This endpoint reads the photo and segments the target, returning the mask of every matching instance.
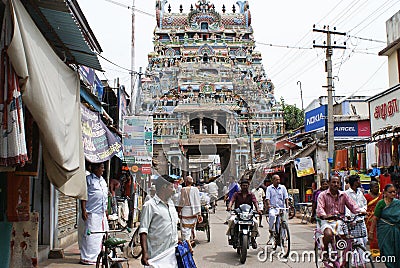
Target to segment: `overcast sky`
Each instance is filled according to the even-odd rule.
[[[334,49],[333,60],[336,95],[345,96],[351,94],[366,96],[374,95],[388,88],[387,57],[378,56],[378,52],[386,47],[386,21],[400,10],[400,0],[325,0],[283,1],[249,0],[256,49],[262,53],[264,67],[267,75],[275,85],[275,95],[279,100],[282,95],[286,102],[301,108],[300,85],[296,82],[301,81],[305,108],[316,97],[326,95],[326,91],[322,86],[326,85],[326,74],[324,70],[325,50],[318,48],[312,49],[313,41],[322,45],[326,38],[325,34],[313,32],[313,25],[321,29],[328,24],[332,31],[334,26],[338,32],[345,32],[348,36],[338,36],[334,38],[338,45],[346,44],[347,49]],[[97,75],[102,79],[107,78],[113,87],[116,78],[129,89],[130,85],[130,75],[126,69],[131,69],[131,12],[132,0],[77,0],[103,50],[102,56],[121,67],[119,67],[101,59],[101,63],[105,73]],[[147,54],[153,50],[152,39],[155,26],[155,0],[136,0],[135,51],[135,70],[147,67]],[[189,12],[190,4],[197,2],[186,0],[169,0],[166,6],[171,5],[172,13],[179,13],[179,4],[183,5],[184,12]],[[236,1],[228,0],[209,1],[214,3],[217,11],[220,12],[224,3],[227,11],[231,12],[232,6]]]

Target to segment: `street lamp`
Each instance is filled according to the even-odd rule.
[[[300,90],[301,104],[302,111],[304,112],[303,101],[302,89],[301,85],[301,81],[297,81],[297,85],[299,85]]]

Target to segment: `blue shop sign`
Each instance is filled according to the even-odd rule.
[[[359,136],[358,131],[358,122],[356,121],[352,122],[335,122],[334,125],[334,136],[337,137],[355,137]]]
[[[305,131],[307,132],[314,131],[318,131],[320,130],[325,131],[326,127],[327,117],[327,105],[323,105],[306,113],[305,114]]]

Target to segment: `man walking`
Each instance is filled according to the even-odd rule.
[[[180,199],[178,208],[179,216],[181,219],[181,232],[183,240],[187,240],[189,245],[191,245],[190,240],[195,238],[195,227],[198,219],[201,215],[201,211],[200,194],[198,188],[193,186],[194,181],[191,176],[186,176],[186,186],[181,189]]]
[[[167,175],[163,175],[155,181],[156,193],[153,198],[144,203],[140,221],[139,233],[142,250],[142,254],[141,263],[147,266],[151,265],[156,268],[173,268],[177,267],[177,263],[175,253],[175,247],[177,246],[178,238],[177,228],[178,216],[174,205],[171,199],[171,197],[174,192],[173,178]]]

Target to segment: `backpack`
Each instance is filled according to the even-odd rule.
[[[192,253],[191,254],[190,249],[187,241],[183,241],[181,244],[180,242],[176,248],[175,256],[176,255],[178,266],[178,268],[196,268],[196,265],[194,261]]]

